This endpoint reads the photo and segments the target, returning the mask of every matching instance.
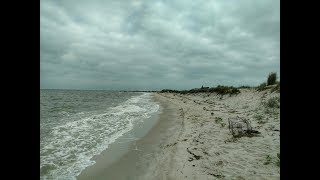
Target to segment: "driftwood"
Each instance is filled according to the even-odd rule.
[[[248,136],[252,136],[254,134],[259,134],[260,132],[253,130],[252,129],[251,122],[249,120],[242,117],[236,116],[238,117],[229,118],[228,121],[229,125],[229,129],[233,136],[234,137]]]

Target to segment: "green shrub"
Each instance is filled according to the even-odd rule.
[[[269,74],[267,81],[267,85],[270,86],[268,85],[272,85],[276,84],[276,79],[277,77],[275,72],[273,72]]]
[[[261,83],[257,88],[258,91],[261,91],[266,89],[267,84],[264,82],[265,83]]]
[[[241,93],[239,92],[241,91],[236,88],[232,86],[224,86],[218,85],[217,87],[213,87],[208,89],[208,92],[216,92],[218,94],[223,95],[228,94],[233,95],[231,94],[236,94]]]

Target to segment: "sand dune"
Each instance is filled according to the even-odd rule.
[[[175,132],[162,143],[149,164],[147,172],[142,175],[141,179],[280,179],[280,169],[276,164],[278,160],[277,153],[280,153],[280,93],[272,92],[269,90],[259,92],[252,89],[242,89],[240,94],[231,96],[227,95],[222,96],[212,93],[208,93],[183,95],[174,93],[154,93],[155,99],[163,104],[170,104],[177,115],[177,118],[172,120],[175,124]],[[252,137],[246,137],[234,138],[228,128],[228,118],[238,116],[248,118],[251,122],[252,128],[261,133]],[[279,103],[276,106],[270,102]]]

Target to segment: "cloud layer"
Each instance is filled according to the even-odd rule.
[[[164,0],[160,1],[140,0],[120,1],[94,0],[87,1],[77,0],[41,0],[40,7],[40,77],[41,88],[104,89],[116,90],[121,89],[148,89],[152,90],[168,88],[185,89],[202,86],[214,86],[219,84],[228,85],[257,85],[266,80],[266,76],[273,70],[279,74],[280,64],[280,5],[278,0],[211,0]]]

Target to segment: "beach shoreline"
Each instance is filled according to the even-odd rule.
[[[135,141],[130,141],[126,143],[116,143],[110,144],[110,146],[99,155],[98,155],[93,158],[96,162],[94,165],[88,167],[84,170],[77,177],[78,180],[95,179],[141,179],[141,176],[147,172],[143,171],[148,168],[147,165],[154,156],[155,152],[159,152],[160,148],[175,130],[174,121],[170,121],[173,119],[176,119],[176,108],[170,104],[166,103],[164,100],[160,100],[154,93],[153,96],[154,101],[159,103],[159,110],[158,114],[153,117],[153,123],[149,124],[149,129],[140,137]],[[124,139],[130,137],[130,132],[120,138]],[[173,132],[167,132],[169,128]],[[117,152],[118,149],[121,152]]]
[[[148,132],[145,136],[138,140],[135,145],[131,144],[131,149],[136,145],[139,150],[130,150],[116,161],[107,166],[98,168],[94,165],[87,169],[97,169],[87,176],[82,173],[76,179],[80,179],[180,179],[213,179],[217,178],[228,179],[280,179],[280,169],[277,165],[277,153],[280,153],[280,121],[279,108],[273,109],[266,108],[263,102],[267,101],[273,98],[280,98],[280,93],[272,92],[269,90],[259,92],[251,89],[242,89],[240,94],[231,96],[227,95],[222,96],[214,93],[203,93],[182,95],[177,93],[153,93],[155,101],[159,102],[161,106],[157,122]],[[253,129],[260,132],[259,136],[249,137],[233,138],[228,128],[228,118],[237,116],[246,117],[251,121]],[[107,160],[99,157],[96,164],[100,161]]]

